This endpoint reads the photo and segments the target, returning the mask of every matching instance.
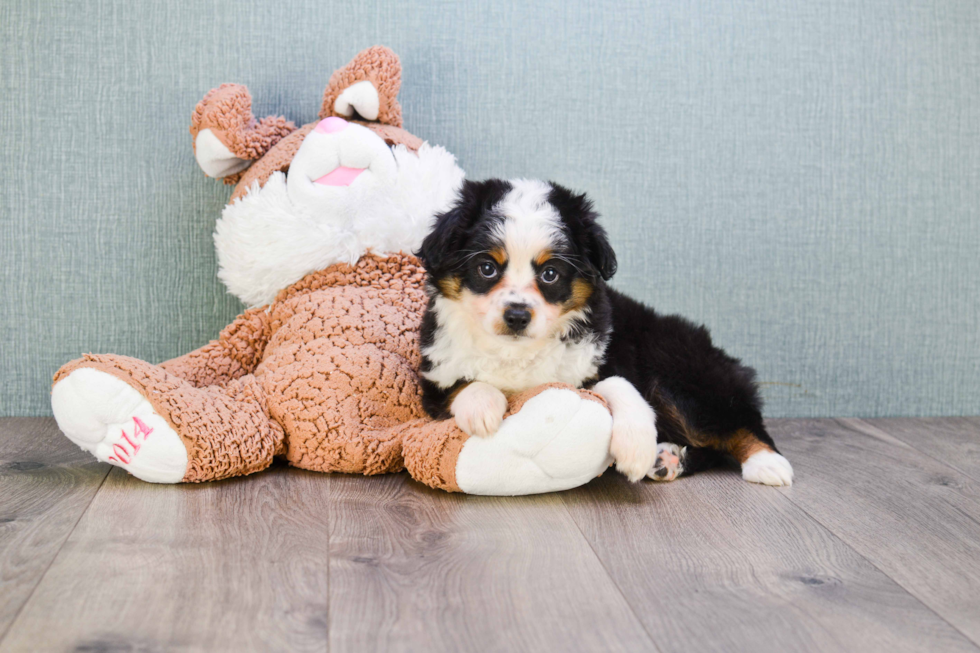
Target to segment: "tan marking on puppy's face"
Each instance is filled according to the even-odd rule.
[[[572,292],[571,296],[562,305],[561,310],[561,314],[584,309],[592,295],[594,288],[586,279],[580,278],[576,278],[571,282]]]
[[[460,297],[461,279],[457,276],[451,276],[439,280],[437,284],[441,293],[450,300],[458,300]]]

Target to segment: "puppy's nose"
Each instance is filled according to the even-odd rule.
[[[316,132],[328,134],[338,132],[346,128],[348,122],[338,117],[329,117],[320,121],[315,128]]]
[[[532,314],[525,305],[512,305],[505,309],[503,316],[504,322],[511,331],[518,333],[526,329],[532,318]]]

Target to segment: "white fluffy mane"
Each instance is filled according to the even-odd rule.
[[[425,143],[416,154],[399,145],[393,151],[398,171],[392,184],[371,179],[358,180],[339,194],[333,210],[316,212],[293,201],[288,193],[285,173],[275,172],[261,189],[256,182],[242,198],[228,205],[217,222],[214,235],[219,264],[218,276],[231,292],[251,307],[270,303],[279,291],[310,273],[340,262],[353,264],[369,250],[381,254],[416,251],[429,230],[433,218],[450,207],[463,180],[464,172],[456,165],[454,156],[443,148]]]

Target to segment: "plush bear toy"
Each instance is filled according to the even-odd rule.
[[[248,90],[230,83],[209,92],[194,110],[191,129],[197,162],[207,175],[238,184],[214,231],[221,280],[250,307],[205,347],[159,365],[117,355],[87,355],[62,367],[53,378],[52,407],[61,430],[82,448],[146,481],[166,483],[207,481],[260,472],[278,455],[297,467],[314,471],[377,474],[407,469],[414,479],[437,489],[492,495],[530,494],[571,488],[587,482],[607,469],[612,417],[601,399],[589,392],[555,384],[510,397],[507,416],[496,435],[485,439],[467,437],[452,420],[432,421],[422,411],[419,386],[419,326],[426,302],[423,270],[411,253],[420,244],[434,216],[451,205],[464,176],[451,154],[404,131],[397,97],[401,73],[398,58],[384,47],[367,49],[329,79],[318,121],[298,128],[281,117],[253,118]]]

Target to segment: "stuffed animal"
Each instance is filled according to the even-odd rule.
[[[606,470],[612,419],[601,397],[569,386],[549,385],[512,396],[500,431],[488,438],[467,437],[452,420],[431,421],[422,410],[419,386],[419,330],[425,304],[424,273],[414,255],[435,215],[449,207],[465,175],[449,152],[404,131],[397,95],[402,77],[398,58],[387,48],[373,46],[331,76],[317,121],[298,128],[282,117],[253,118],[248,89],[231,83],[210,91],[194,109],[191,128],[196,160],[206,174],[237,185],[215,229],[220,279],[250,307],[203,348],[158,365],[123,356],[89,354],[62,367],[54,377],[51,406],[64,435],[102,461],[117,465],[146,482],[200,482],[250,474],[267,468],[278,455],[297,467],[313,471],[377,474],[407,470],[415,480],[434,488],[488,495],[530,494],[574,488]]]

